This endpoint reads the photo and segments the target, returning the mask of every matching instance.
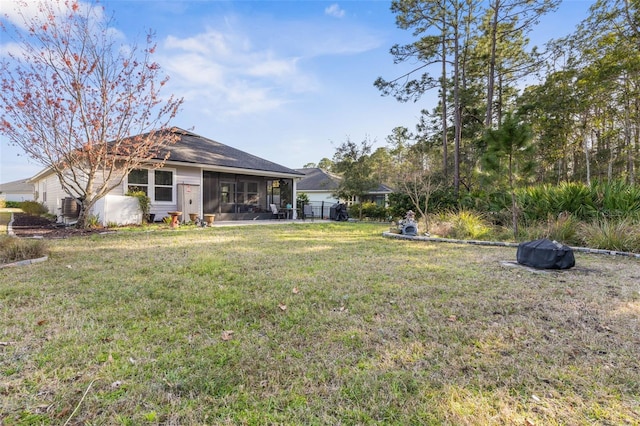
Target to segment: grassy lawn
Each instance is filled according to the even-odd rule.
[[[340,223],[121,232],[114,234],[52,241],[49,262],[0,271],[0,424],[165,424],[266,424],[335,425],[372,424],[583,425],[640,424],[640,262],[636,259],[576,254],[577,268],[564,272],[535,273],[500,263],[515,260],[515,249],[400,241],[380,237],[389,226]]]

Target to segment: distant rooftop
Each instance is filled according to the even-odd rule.
[[[28,193],[34,191],[34,185],[27,183],[27,179],[18,180],[1,184],[0,185],[0,193]]]
[[[341,178],[336,175],[318,168],[303,168],[299,169],[296,169],[296,171],[305,175],[297,184],[297,191],[332,191],[338,188]]]
[[[306,175],[297,184],[297,191],[332,191],[337,189],[342,178],[339,176],[321,169],[319,168],[301,168],[295,170]],[[379,193],[383,194],[388,193],[394,193],[393,189],[383,184],[379,184],[377,188],[368,193]]]

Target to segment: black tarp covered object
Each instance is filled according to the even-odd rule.
[[[349,217],[348,214],[347,210],[347,206],[343,203],[337,203],[330,207],[330,218],[331,220],[340,221],[347,221]]]
[[[547,239],[538,240],[520,243],[517,250],[517,262],[524,265],[542,269],[568,269],[575,266],[575,260],[573,250],[569,247],[558,242]]]

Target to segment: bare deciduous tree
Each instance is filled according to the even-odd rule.
[[[2,33],[11,41],[3,46],[4,53],[0,65],[2,73],[0,99],[0,132],[32,158],[55,173],[65,191],[81,203],[78,227],[85,227],[88,213],[95,202],[119,185],[128,173],[160,155],[161,151],[178,139],[168,130],[169,122],[176,114],[183,100],[172,97],[162,98],[159,91],[168,80],[161,74],[159,65],[151,59],[156,47],[152,33],[148,33],[144,49],[126,43],[121,33],[111,26],[113,20],[105,18],[103,8],[96,5],[62,0],[48,0],[37,3],[15,2],[16,10],[2,16]],[[163,165],[161,161],[153,163],[155,167]]]

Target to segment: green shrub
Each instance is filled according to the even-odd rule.
[[[446,238],[482,240],[492,239],[494,232],[494,228],[486,220],[483,215],[469,210],[462,210],[460,211],[440,212],[429,216],[429,228],[427,232],[434,236]],[[503,230],[503,228],[498,229]]]
[[[48,209],[44,204],[34,201],[24,201],[19,203],[19,207],[25,213],[38,216],[43,215],[48,213]]]
[[[348,213],[350,217],[360,217],[360,209],[362,209],[362,218],[372,220],[384,221],[388,220],[390,214],[388,209],[383,206],[377,204],[372,202],[366,202],[359,204],[354,204],[348,207]]]
[[[559,215],[563,213],[568,212],[574,215],[580,220],[589,220],[595,217],[598,210],[593,198],[591,188],[581,183],[563,183],[554,188],[551,195],[551,200],[552,213]]]
[[[0,264],[14,262],[24,260],[39,258],[47,255],[48,249],[45,242],[41,240],[29,240],[6,236],[0,236]]]
[[[640,187],[630,185],[623,181],[613,181],[611,182],[596,182],[592,187],[593,197],[596,201],[600,218],[618,219],[631,218],[640,219]]]
[[[595,219],[621,219],[625,218],[640,219],[640,187],[630,185],[622,181],[612,181],[610,182],[595,182],[590,186],[580,183],[563,183],[559,185],[541,185],[520,189],[516,191],[517,202],[521,211],[523,220],[527,223],[545,221],[548,215],[557,216],[564,213],[571,213],[577,220],[589,222]]]
[[[415,208],[409,197],[405,194],[404,194],[398,192],[389,194],[389,205],[390,215],[394,217],[401,217],[407,210],[411,210]]]
[[[538,185],[540,186],[529,187],[516,190],[516,201],[519,207],[521,215],[521,219],[526,224],[531,224],[542,221],[551,213],[550,192],[551,187],[546,185]]]
[[[4,198],[0,198],[0,208],[4,208],[7,207],[6,204],[7,203],[5,199]]]
[[[590,223],[581,225],[581,234],[585,245],[592,248],[640,253],[640,224],[631,221],[627,219],[623,220],[603,219]]]
[[[565,182],[558,185],[542,185],[520,189],[516,191],[516,199],[522,215],[523,220],[529,223],[540,221],[545,221],[548,215],[558,216],[565,213],[570,213],[580,220],[588,220],[594,218],[597,213],[597,208],[592,195],[593,195],[590,187],[581,183]]]
[[[150,222],[150,216],[149,218],[151,204],[151,200],[144,191],[129,191],[124,195],[129,196],[137,197],[139,204],[143,217],[143,221]]]
[[[101,226],[99,215],[95,215],[91,214],[90,216],[89,214],[86,220],[86,224],[88,228],[100,228]]]
[[[468,208],[474,208],[475,204],[477,200],[469,200],[465,197],[459,201],[456,197],[452,187],[445,187],[443,186],[438,188],[431,193],[429,198],[428,213],[446,212],[458,209],[461,204],[467,201],[472,204]],[[389,204],[389,211],[388,215],[394,217],[403,217],[406,211],[411,210],[416,211],[416,208],[408,195],[400,193],[391,193],[388,198]],[[426,199],[423,195],[420,200],[420,205],[424,212]]]
[[[459,211],[456,219],[454,222],[454,231],[457,237],[476,239],[483,239],[489,236],[491,229],[482,216],[476,213],[468,211]]]
[[[307,194],[303,192],[298,192],[297,195],[296,200],[296,204],[297,208],[302,209],[304,205],[309,204],[311,203]]]

